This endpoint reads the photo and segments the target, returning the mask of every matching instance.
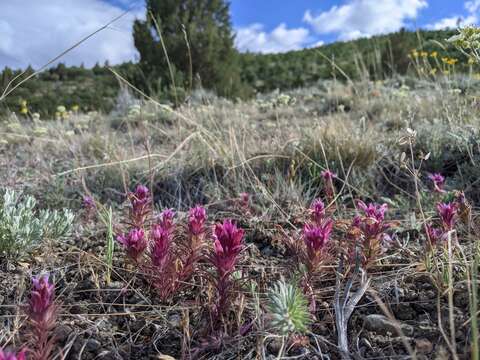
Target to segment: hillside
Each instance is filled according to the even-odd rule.
[[[412,59],[408,57],[413,49],[430,54],[434,51],[438,52],[438,58],[433,60],[437,61],[446,56],[460,60],[456,67],[458,72],[465,70],[465,59],[460,53],[451,47],[444,48],[446,39],[455,33],[452,31],[427,31],[411,32],[402,30],[396,33],[346,42],[337,42],[320,47],[278,54],[257,54],[247,53],[239,54],[242,80],[247,86],[244,92],[232,96],[251,97],[254,93],[268,92],[277,89],[284,90],[309,86],[320,80],[335,78],[343,81],[347,77],[352,79],[369,78],[374,80],[387,78],[395,73],[406,74],[411,68]],[[0,105],[0,111],[9,110],[19,112],[21,101],[26,101],[29,113],[39,113],[43,116],[54,116],[58,106],[72,107],[78,105],[82,111],[96,110],[107,112],[112,110],[119,88],[119,83],[111,71],[105,66],[98,65],[91,69],[80,67],[67,67],[61,64],[42,73],[21,86]],[[146,78],[134,63],[126,63],[113,68],[135,85],[143,83]],[[21,72],[6,68],[0,75],[0,86],[3,90],[11,80]],[[168,94],[154,94],[162,100],[168,100]]]

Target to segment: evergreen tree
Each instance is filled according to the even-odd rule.
[[[233,95],[238,89],[240,78],[239,74],[238,55],[234,47],[234,39],[229,10],[229,3],[224,0],[146,0],[147,13],[146,20],[137,20],[134,25],[134,39],[135,45],[140,54],[140,66],[150,90],[156,91],[165,90],[172,85],[172,72],[175,85],[187,89],[191,88],[199,84],[205,88],[214,90],[223,95]],[[161,42],[162,38],[171,64],[171,72]]]

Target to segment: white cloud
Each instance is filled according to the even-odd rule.
[[[291,50],[296,50],[305,47],[311,40],[309,30],[305,28],[294,28],[290,29],[283,23],[270,32],[266,32],[263,25],[258,23],[237,29],[235,44],[240,51],[246,51],[266,53],[279,52],[283,52]]]
[[[426,28],[434,30],[447,29],[452,29],[456,28],[460,26],[465,26],[472,25],[478,23],[479,18],[478,13],[480,9],[480,0],[474,0],[465,2],[464,6],[468,14],[465,16],[453,16],[441,19],[435,23],[426,25]]]
[[[25,67],[29,65],[38,68],[86,36],[103,26],[114,18],[123,13],[124,10],[100,0],[24,0],[20,1],[0,1],[0,11],[2,18],[0,22],[0,68],[7,66],[15,68]],[[101,63],[107,60],[113,64],[135,59],[137,53],[133,45],[132,30],[132,24],[135,17],[144,17],[144,11],[137,7],[109,27],[88,40],[63,57],[60,61],[72,65],[78,65],[83,63],[87,66],[93,66],[97,61]]]
[[[319,41],[318,41],[314,43],[309,45],[308,47],[313,48],[322,46],[326,43],[325,42],[321,40]]]
[[[442,19],[435,23],[427,25],[426,28],[431,30],[454,29],[460,26],[463,26],[475,24],[477,22],[477,18],[474,14],[466,17],[459,16],[455,16]]]
[[[373,35],[396,31],[405,26],[408,21],[416,18],[420,10],[428,6],[427,0],[349,0],[346,4],[339,6],[333,6],[327,11],[314,15],[309,9],[305,12],[303,20],[312,27],[319,34],[338,34],[339,40],[349,40],[361,37],[368,37]]]
[[[468,12],[473,13],[477,12],[480,8],[480,0],[474,0],[472,1],[468,1],[465,3],[465,7]]]

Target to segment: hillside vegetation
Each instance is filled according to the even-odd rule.
[[[322,80],[334,78],[341,81],[364,79],[377,80],[385,79],[395,74],[415,74],[416,70],[412,63],[412,50],[417,50],[419,58],[423,60],[422,54],[428,54],[427,60],[441,73],[444,64],[441,58],[451,58],[459,60],[456,66],[456,72],[471,72],[472,67],[466,63],[466,58],[457,50],[445,42],[455,31],[421,31],[417,32],[401,31],[392,34],[346,42],[339,42],[312,49],[307,49],[280,54],[255,54],[249,53],[239,54],[240,75],[243,86],[237,93],[229,94],[233,97],[251,98],[257,93],[264,93],[278,89],[282,91],[313,85]],[[113,109],[116,97],[122,84],[107,67],[98,65],[91,69],[80,67],[67,67],[61,64],[43,72],[17,89],[10,96],[0,103],[0,111],[20,111],[22,101],[27,101],[29,113],[39,113],[44,116],[54,116],[58,106],[64,106],[69,109],[76,104],[83,111],[97,110],[107,113]],[[130,82],[146,92],[154,88],[152,74],[146,74],[138,64],[128,63],[111,67],[118,73]],[[13,78],[22,72],[4,69],[0,76],[0,86],[3,90]],[[174,101],[173,90],[154,92],[153,96],[163,102]],[[177,92],[182,99],[189,94],[186,90],[179,88]],[[28,69],[24,75],[16,80],[14,84],[30,74],[33,69]],[[437,54],[436,58],[431,57],[432,52]],[[473,71],[478,70],[475,65]]]

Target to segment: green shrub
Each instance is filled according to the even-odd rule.
[[[59,211],[42,210],[37,212],[35,208],[36,204],[36,199],[31,196],[26,196],[22,197],[20,193],[10,189],[6,189],[0,201],[0,256],[12,258],[18,257],[40,245],[44,239],[57,239],[69,234],[72,228],[74,216],[70,210],[66,209]]]

